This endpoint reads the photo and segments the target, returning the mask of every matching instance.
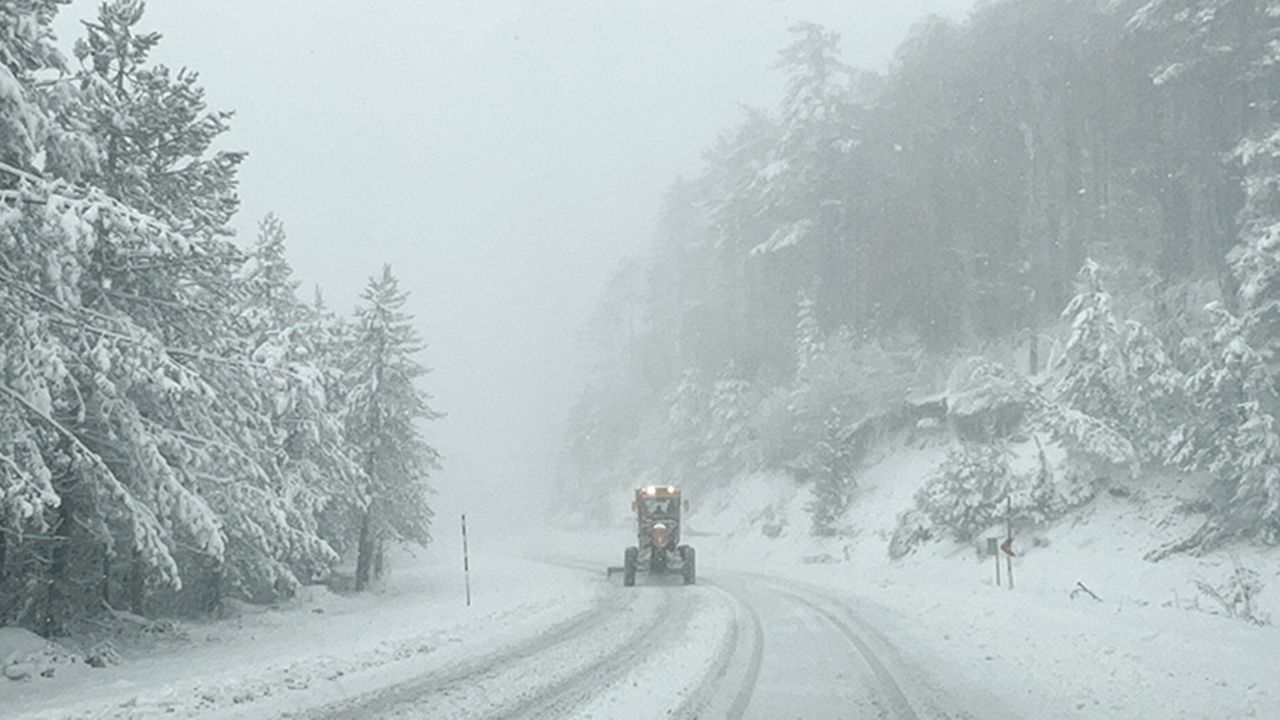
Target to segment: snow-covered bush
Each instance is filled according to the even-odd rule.
[[[1035,424],[1046,433],[1065,451],[1066,456],[1061,466],[1060,481],[1060,492],[1065,503],[1071,507],[1092,499],[1102,481],[1118,476],[1132,476],[1137,470],[1137,455],[1131,443],[1109,425],[1089,415],[1055,403],[1046,403]]]
[[[985,532],[1005,522],[1011,512],[1016,523],[1039,525],[1055,520],[1070,508],[1093,496],[1078,493],[1076,481],[1067,473],[1056,471],[1041,440],[1033,435],[1016,443],[985,444],[967,443],[954,449],[916,493],[914,508],[900,515],[889,549],[891,557],[901,557],[923,542],[946,534],[960,542],[970,542]]]
[[[1007,453],[1000,447],[970,444],[951,451],[946,459],[929,480],[915,495],[915,503],[933,525],[948,532],[957,540],[964,542],[971,540],[992,526],[1005,515],[1005,503],[1013,484]]]
[[[898,559],[904,557],[917,547],[934,538],[935,529],[928,515],[920,510],[914,508],[905,511],[898,516],[897,525],[891,537],[888,552],[890,559]]]

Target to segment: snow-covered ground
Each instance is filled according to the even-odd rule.
[[[472,555],[472,606],[466,607],[459,546],[446,537],[419,559],[399,558],[390,579],[375,592],[347,598],[314,588],[282,608],[245,610],[232,620],[182,624],[180,638],[166,634],[101,670],[51,657],[28,680],[0,681],[0,715],[9,718],[288,717],[359,717],[373,708],[383,715],[420,717],[505,716],[653,717],[679,715],[766,717],[769,702],[793,702],[798,717],[827,716],[832,708],[818,705],[824,667],[777,669],[804,660],[805,647],[782,663],[786,631],[800,639],[841,627],[869,659],[868,682],[884,684],[878,695],[831,697],[890,716],[1179,718],[1280,717],[1280,638],[1275,627],[1228,617],[1207,588],[1224,587],[1237,566],[1256,571],[1264,584],[1277,584],[1277,554],[1247,548],[1204,558],[1176,556],[1157,564],[1141,560],[1146,551],[1193,529],[1195,520],[1173,510],[1190,491],[1174,480],[1148,480],[1129,497],[1103,496],[1078,517],[1015,542],[1014,589],[994,585],[994,560],[948,542],[929,545],[894,563],[885,552],[896,518],[937,456],[919,451],[887,458],[860,481],[862,497],[849,516],[852,536],[819,540],[809,536],[804,494],[758,477],[739,484],[735,494],[695,500],[689,524],[699,553],[699,587],[623,588],[603,570],[619,563],[630,534],[625,524],[626,491],[619,492],[616,528],[548,531],[516,542],[483,542]],[[1276,586],[1256,597],[1255,616],[1280,618]],[[751,680],[758,687],[754,698],[738,686]],[[805,690],[788,701],[787,685]],[[431,701],[405,704],[414,693]]]
[[[863,499],[849,514],[857,536],[824,540],[808,537],[803,494],[777,490],[762,480],[743,487],[740,497],[719,499],[723,507],[714,520],[718,536],[700,539],[702,557],[722,559],[766,573],[847,593],[862,616],[933,676],[982,686],[1020,717],[1228,718],[1280,717],[1280,633],[1274,625],[1259,626],[1231,617],[1202,585],[1222,590],[1238,567],[1256,571],[1267,588],[1255,598],[1255,617],[1280,621],[1280,553],[1245,547],[1200,558],[1176,555],[1155,564],[1141,559],[1148,551],[1193,532],[1199,520],[1174,509],[1193,493],[1186,479],[1146,478],[1128,498],[1103,494],[1078,517],[1015,542],[1014,587],[996,586],[994,559],[953,543],[930,544],[896,563],[888,560],[887,546],[898,512],[908,507],[917,482],[941,458],[942,450],[891,457],[862,480]],[[782,537],[770,541],[757,528],[782,523]]]

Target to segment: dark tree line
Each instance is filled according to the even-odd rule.
[[[426,482],[438,459],[414,423],[437,416],[415,382],[425,371],[414,358],[422,347],[402,309],[405,297],[388,267],[370,281],[351,320],[299,297],[285,254],[285,230],[279,219],[267,216],[251,249],[243,250],[230,239],[229,223],[238,208],[236,173],[245,153],[209,151],[212,143],[229,129],[230,113],[207,110],[195,72],[171,70],[148,60],[161,35],[139,30],[145,5],[138,0],[106,1],[75,45],[75,68],[51,44],[57,0],[18,0],[0,5],[0,470],[0,624],[20,624],[48,635],[71,631],[83,619],[125,610],[140,615],[212,611],[224,596],[263,602],[289,596],[300,584],[325,579],[344,555],[357,557],[357,587],[367,584],[388,542],[428,543],[431,517]]]
[[[884,74],[859,71],[842,61],[837,31],[800,23],[777,62],[788,81],[776,109],[750,110],[705,153],[702,172],[672,184],[651,248],[616,274],[589,332],[599,368],[571,417],[566,483],[627,482],[655,456],[676,464],[663,470],[686,482],[714,482],[746,469],[786,470],[799,479],[829,476],[836,507],[848,501],[850,458],[831,450],[833,417],[849,427],[921,390],[939,391],[954,358],[1021,344],[1046,351],[1031,362],[1055,360],[1056,400],[1124,432],[1146,462],[1214,470],[1221,502],[1191,546],[1201,548],[1240,534],[1280,538],[1280,480],[1269,469],[1277,406],[1274,272],[1277,265],[1277,158],[1280,134],[1280,18],[1264,0],[1006,0],[981,4],[963,24],[935,18],[917,24]],[[737,379],[741,429],[690,418],[712,406],[727,379]],[[1066,320],[1110,318],[1116,329],[1081,336],[1061,323]],[[706,450],[725,443],[740,449],[737,465],[712,460]],[[1059,335],[1069,352],[1050,359],[1044,335]],[[1123,408],[1096,401],[1112,390],[1128,402]]]

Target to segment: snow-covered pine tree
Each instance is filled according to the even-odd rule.
[[[356,547],[365,500],[366,479],[357,448],[346,440],[349,393],[347,367],[356,328],[349,320],[335,313],[326,306],[321,291],[317,286],[304,326],[309,348],[325,400],[325,414],[339,426],[333,431],[341,436],[342,447],[331,447],[327,441],[329,429],[321,431],[317,449],[324,448],[323,454],[328,457],[325,464],[333,474],[318,485],[324,491],[322,506],[317,509],[318,534],[341,555],[345,556]]]
[[[816,441],[807,479],[812,483],[812,499],[805,509],[811,514],[813,535],[828,536],[836,533],[839,521],[851,503],[856,484],[854,475],[855,453],[851,443],[852,429],[847,426],[839,410],[833,407],[826,420],[821,437]]]
[[[292,270],[286,258],[286,245],[287,235],[283,222],[271,212],[260,221],[255,244],[242,271],[243,313],[256,341],[265,341],[273,334],[291,326],[307,314],[308,307],[297,298],[298,281],[292,279]]]
[[[364,472],[365,490],[357,548],[356,589],[365,589],[387,542],[410,542],[424,545],[429,542],[432,511],[429,502],[428,474],[438,466],[438,453],[421,435],[420,422],[441,417],[429,404],[430,396],[415,384],[428,370],[414,358],[424,347],[411,323],[413,317],[402,311],[408,294],[401,291],[389,265],[384,265],[381,275],[371,278],[362,295],[347,366],[347,434]]]
[[[759,462],[758,451],[755,442],[756,434],[750,425],[751,404],[750,383],[740,377],[734,365],[731,361],[713,386],[709,400],[709,411],[704,429],[703,454],[698,465],[723,480],[755,468]]]
[[[77,76],[83,94],[86,128],[103,152],[99,166],[85,171],[84,179],[135,209],[161,220],[186,238],[203,238],[229,234],[226,225],[238,207],[236,171],[245,153],[222,151],[203,157],[215,139],[228,130],[231,112],[207,112],[197,73],[183,69],[174,74],[165,65],[148,65],[149,55],[162,39],[159,32],[140,33],[137,28],[146,9],[143,0],[113,0],[101,4],[96,22],[84,22],[88,34],[76,42],[75,51],[83,66]]]
[[[966,444],[949,452],[948,456],[927,482],[915,495],[915,503],[935,527],[946,529],[957,541],[968,542],[993,525],[1006,512],[1002,502],[1008,497],[1012,481],[1007,448],[998,445]]]
[[[43,339],[26,337],[32,330],[41,331],[33,298],[14,282],[26,268],[22,265],[38,262],[38,253],[31,253],[21,225],[24,219],[17,190],[23,178],[10,171],[0,172],[0,271],[0,364],[3,386],[0,396],[0,602],[1,607],[13,608],[18,597],[8,582],[7,559],[17,554],[26,531],[45,529],[45,513],[56,509],[60,501],[51,484],[52,474],[45,460],[38,422],[26,405],[44,408],[48,390],[39,386],[19,391],[15,385],[32,382],[29,350],[32,343],[45,344]],[[48,21],[57,7],[52,0],[20,0],[0,7],[0,109],[0,161],[18,171],[30,169],[42,139],[41,131],[48,119],[31,94],[32,72],[60,65],[62,60],[53,45]],[[14,622],[14,616],[0,612],[0,623]]]
[[[1181,443],[1175,447],[1172,459],[1187,468],[1214,472],[1215,495],[1223,499],[1214,508],[1209,518],[1192,536],[1150,553],[1149,558],[1158,559],[1176,551],[1208,551],[1233,538],[1254,537],[1273,543],[1280,539],[1280,476],[1274,471],[1280,462],[1280,440],[1274,420],[1275,384],[1263,355],[1246,341],[1248,323],[1216,304],[1210,308],[1218,323],[1203,365],[1187,380],[1187,391],[1196,409],[1180,431]]]
[[[1275,422],[1280,413],[1280,214],[1276,210],[1280,194],[1280,124],[1275,120],[1280,97],[1255,91],[1243,96],[1252,100],[1241,104],[1243,134],[1233,155],[1243,174],[1244,204],[1237,219],[1239,238],[1228,259],[1237,288],[1235,313],[1222,306],[1213,307],[1217,326],[1205,361],[1189,380],[1187,388],[1198,409],[1185,425],[1182,444],[1174,457],[1188,466],[1214,470],[1217,496],[1226,498],[1194,536],[1152,554],[1157,557],[1178,550],[1206,551],[1232,538],[1249,537],[1273,544],[1280,541],[1280,429]],[[1275,20],[1275,3],[1232,3],[1225,0],[1152,0],[1135,16],[1134,25],[1172,27],[1182,31],[1179,52],[1162,75],[1172,82],[1187,76],[1212,74],[1222,87],[1241,91],[1274,85],[1278,76],[1275,51],[1280,29]]]
[[[1124,430],[1143,461],[1158,464],[1168,464],[1172,447],[1176,442],[1178,427],[1184,422],[1190,411],[1186,390],[1186,378],[1178,369],[1159,337],[1136,319],[1125,322],[1123,355],[1125,359],[1127,381],[1132,401],[1129,414],[1124,423]]]
[[[827,212],[840,202],[834,195],[834,157],[853,146],[845,142],[847,113],[851,70],[840,58],[838,33],[808,22],[791,26],[792,42],[781,51],[778,66],[788,73],[784,98],[780,107],[779,134],[767,166],[761,168],[755,187],[760,202],[754,213],[764,212],[777,224],[766,241],[752,249],[753,254],[776,252],[794,246],[811,246],[830,240],[825,236],[834,231]]]
[[[0,554],[0,622],[24,625],[47,634],[60,632],[68,615],[95,611],[107,588],[90,578],[111,546],[113,530],[123,536],[123,544],[166,579],[177,580],[176,567],[164,541],[165,530],[153,510],[121,481],[114,459],[90,448],[81,430],[94,386],[85,384],[85,368],[103,359],[107,337],[133,339],[128,326],[78,311],[78,284],[85,215],[118,217],[121,208],[70,188],[63,195],[41,178],[43,150],[49,149],[53,124],[45,107],[48,98],[34,80],[40,70],[65,70],[63,59],[53,46],[50,26],[58,2],[18,0],[0,6],[0,163],[0,333],[1,338],[0,417],[6,428],[0,446],[4,498],[0,532],[4,537]],[[23,572],[7,572],[7,566],[24,568]]]
[[[15,0],[0,6],[0,88],[0,161],[22,171],[37,171],[38,154],[44,143],[48,118],[42,107],[41,98],[34,88],[33,75],[41,70],[65,70],[65,60],[54,44],[51,23],[59,4],[58,0]],[[0,173],[0,188],[14,188],[18,179],[10,174]]]
[[[232,231],[226,226],[238,207],[236,171],[245,153],[219,151],[207,157],[211,143],[229,129],[230,112],[207,112],[197,74],[184,69],[174,76],[166,66],[149,64],[149,55],[161,39],[160,33],[138,31],[146,5],[140,0],[114,0],[101,4],[96,22],[85,22],[86,36],[76,41],[75,52],[82,65],[76,75],[76,93],[62,101],[57,118],[63,132],[85,138],[98,150],[87,166],[62,168],[68,177],[87,183],[142,215],[156,219],[166,232],[136,232],[91,220],[96,232],[89,264],[81,283],[85,304],[98,309],[117,308],[171,344],[193,343],[202,348],[220,332],[207,321],[227,306],[236,268],[244,261],[241,252],[225,238]]]
[[[711,480],[705,462],[710,451],[709,442],[710,415],[713,396],[711,384],[697,368],[689,368],[684,372],[678,385],[665,399],[666,417],[662,427],[661,460],[660,467],[664,480],[694,487],[706,487]]]
[[[1182,378],[1176,370],[1158,338],[1139,322],[1131,319],[1122,324],[1113,312],[1112,297],[1102,284],[1102,268],[1088,258],[1078,273],[1077,291],[1061,315],[1070,322],[1070,332],[1063,353],[1054,369],[1056,401],[1107,426],[1128,440],[1144,461],[1165,462],[1173,428],[1180,420]]]
[[[145,5],[134,0],[117,0],[100,6],[97,22],[85,23],[88,35],[75,46],[81,64],[76,101],[65,103],[58,117],[64,130],[88,137],[99,149],[94,164],[77,169],[77,176],[134,212],[129,223],[85,217],[93,231],[78,288],[84,304],[103,315],[125,316],[158,337],[164,346],[160,357],[170,383],[143,386],[124,376],[118,382],[138,417],[124,426],[133,442],[164,449],[151,462],[163,478],[168,472],[218,519],[218,544],[182,542],[205,553],[187,559],[215,604],[223,589],[258,600],[289,593],[298,584],[296,568],[329,564],[334,555],[291,501],[274,460],[271,415],[264,408],[273,380],[270,370],[255,360],[240,311],[238,270],[245,258],[226,238],[228,221],[237,207],[235,172],[243,154],[222,152],[205,157],[212,141],[227,130],[228,113],[207,113],[196,74],[183,70],[173,77],[165,66],[146,64],[160,35],[136,31]],[[132,416],[125,412],[111,415],[119,422]],[[199,503],[183,503],[168,509],[197,507]]]
[[[345,430],[336,404],[330,401],[330,387],[340,365],[329,330],[333,321],[318,299],[311,307],[297,299],[295,281],[285,255],[286,234],[282,221],[270,214],[260,223],[259,234],[244,273],[239,316],[245,322],[250,356],[258,371],[258,385],[263,394],[259,406],[270,419],[270,434],[263,460],[285,505],[291,509],[301,530],[342,546],[343,537],[327,535],[321,528],[320,515],[328,508],[350,508],[357,505],[362,474],[346,442]],[[292,569],[297,575],[314,577],[325,574],[336,555],[326,552],[318,556],[300,555]]]
[[[823,334],[817,316],[817,309],[816,304],[803,289],[797,293],[797,315],[795,337],[796,370],[797,376],[803,375],[810,365],[824,350]]]
[[[1087,259],[1078,273],[1077,292],[1061,315],[1070,322],[1070,334],[1056,368],[1057,378],[1056,395],[1060,402],[1096,418],[1119,424],[1128,414],[1131,402],[1127,385],[1121,329],[1112,309],[1112,296],[1103,288],[1100,268],[1093,260]]]
[[[1268,543],[1280,542],[1280,432],[1275,419],[1280,413],[1280,264],[1280,221],[1273,210],[1280,188],[1280,131],[1259,142],[1244,141],[1237,154],[1245,169],[1246,202],[1241,214],[1241,239],[1228,257],[1238,288],[1238,316],[1220,305],[1211,308],[1217,324],[1205,363],[1188,380],[1188,391],[1198,410],[1186,423],[1175,459],[1189,467],[1213,470],[1219,495],[1227,499],[1203,527],[1190,538],[1156,554],[1180,549],[1207,550],[1232,537],[1256,537]]]

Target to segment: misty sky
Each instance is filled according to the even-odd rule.
[[[258,219],[271,210],[283,219],[289,235],[289,257],[307,299],[318,283],[331,307],[349,313],[368,277],[389,261],[402,282],[426,343],[427,388],[447,418],[429,427],[429,440],[445,454],[445,469],[434,479],[445,523],[460,511],[497,521],[493,506],[516,507],[549,482],[559,445],[563,415],[582,383],[574,353],[580,327],[618,260],[641,249],[653,229],[661,193],[677,174],[697,172],[700,152],[740,116],[739,105],[774,106],[783,78],[772,66],[795,20],[814,20],[841,32],[846,59],[860,67],[883,68],[912,23],[930,12],[961,18],[974,0],[364,0],[358,3],[317,0],[151,0],[143,28],[165,34],[154,60],[199,71],[211,108],[236,111],[231,131],[219,147],[250,152],[240,174],[242,209],[236,224],[243,243],[252,242]],[[59,19],[60,39],[66,49],[98,3],[78,0]]]

